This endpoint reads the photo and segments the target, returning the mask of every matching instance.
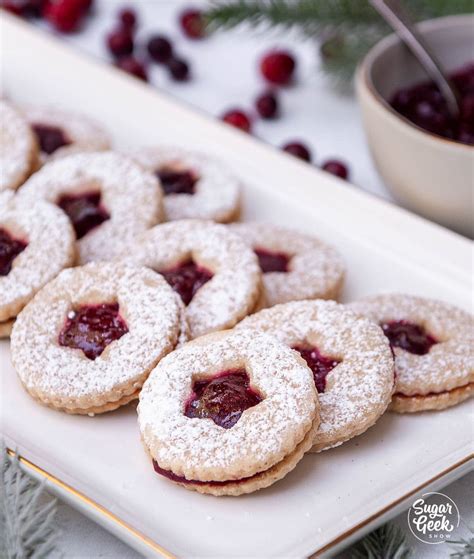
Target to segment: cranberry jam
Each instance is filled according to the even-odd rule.
[[[189,260],[167,271],[160,271],[169,284],[181,297],[184,304],[188,305],[198,290],[213,277],[213,274],[205,268],[196,264],[193,260]]]
[[[32,128],[37,138],[41,151],[47,154],[51,154],[61,147],[72,144],[71,143],[60,128],[43,124],[33,124]]]
[[[109,214],[101,204],[101,192],[88,192],[83,194],[73,195],[62,195],[56,203],[68,216],[75,230],[77,239],[81,239],[91,230],[110,218]]]
[[[381,326],[392,347],[399,347],[411,353],[419,355],[424,355],[428,353],[431,347],[437,343],[436,339],[426,332],[422,326],[406,321],[391,321],[393,322],[382,323]]]
[[[211,418],[215,424],[228,430],[235,425],[245,410],[256,405],[264,399],[250,387],[250,380],[245,370],[229,370],[221,373],[209,380],[195,381],[193,385],[193,392],[185,407],[184,414],[190,418]]]
[[[59,335],[59,345],[82,350],[88,359],[95,360],[111,342],[120,338],[129,331],[124,319],[119,314],[119,307],[118,303],[112,303],[110,304],[88,305],[81,306],[68,315],[65,325]]]
[[[236,480],[220,481],[209,481],[205,482],[197,480],[188,480],[183,476],[175,475],[172,471],[161,468],[155,460],[153,460],[153,467],[155,472],[163,476],[172,481],[180,483],[184,483],[196,485],[204,485],[221,486],[226,485],[230,483],[242,483],[252,478],[253,476]]]
[[[474,61],[449,75],[459,94],[460,102],[460,116],[454,119],[449,114],[445,100],[436,86],[433,82],[423,82],[409,88],[398,90],[390,101],[391,106],[403,116],[418,126],[434,134],[469,145],[474,145]]]
[[[160,181],[165,195],[174,194],[184,194],[193,195],[195,192],[195,185],[198,179],[192,172],[187,170],[179,171],[167,168],[163,168],[155,172]]]
[[[268,251],[264,249],[256,248],[254,251],[258,258],[260,267],[263,273],[274,272],[288,272],[288,266],[290,258],[286,254],[282,253]]]
[[[15,239],[8,231],[0,227],[0,276],[7,276],[11,270],[14,259],[27,247],[27,243],[24,241],[19,239]]]
[[[322,393],[325,391],[326,383],[326,378],[329,372],[337,366],[340,362],[340,360],[323,356],[316,347],[310,347],[296,346],[292,348],[300,353],[300,354],[306,362],[309,368],[312,370],[315,384],[318,393]]]

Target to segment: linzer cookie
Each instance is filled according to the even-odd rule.
[[[9,336],[15,317],[40,288],[53,278],[64,268],[73,264],[75,257],[75,242],[74,233],[68,219],[59,208],[42,201],[32,205],[22,203],[11,191],[0,193],[0,337]]]
[[[396,375],[396,389],[391,408],[400,413],[443,409],[464,401],[473,394],[474,372],[474,321],[472,316],[461,309],[440,301],[402,294],[385,294],[365,298],[349,305],[352,310],[371,319],[381,326],[391,345],[395,355]]]
[[[337,446],[362,433],[372,426],[385,411],[390,402],[394,386],[394,365],[390,347],[380,327],[363,318],[358,317],[343,306],[331,301],[314,300],[285,303],[263,310],[243,320],[237,327],[237,331],[249,329],[254,332],[264,332],[270,334],[299,353],[312,371],[320,402],[321,425],[312,442],[312,451],[316,452]]]
[[[205,221],[193,220],[179,220],[154,227],[145,233],[136,244],[130,247],[123,256],[123,260],[137,265],[146,266],[163,275],[169,283],[180,295],[186,307],[186,314],[190,329],[190,333],[193,338],[210,332],[232,327],[254,309],[261,292],[261,276],[256,256],[238,237],[229,232],[226,226]]]
[[[164,358],[153,371],[143,387],[138,408],[139,424],[144,444],[152,459],[155,471],[160,475],[188,489],[215,495],[239,495],[267,487],[283,477],[293,469],[311,445],[319,423],[318,403],[311,372],[301,357],[270,336],[248,331],[211,333],[189,343]]]
[[[84,151],[98,151],[110,149],[110,141],[104,129],[91,119],[81,114],[50,107],[27,106],[19,108],[22,114],[29,124],[37,139],[40,151],[40,163],[43,164],[49,159]]]
[[[1,123],[0,132],[0,192],[9,189],[15,189],[23,183],[34,168],[36,164],[38,155],[38,148],[36,140],[28,124],[22,116],[6,102],[0,99],[0,119]]]
[[[21,188],[18,194],[30,201],[45,199],[58,205],[69,217],[75,229],[80,263],[112,259],[140,234],[163,219],[162,193],[156,178],[129,158],[113,152],[97,152],[71,155],[49,162],[30,178]]]
[[[205,155],[177,148],[160,146],[156,147],[144,148],[131,154],[134,159],[158,177],[165,195],[164,202],[167,219],[174,220],[192,218],[211,220],[224,223],[235,220],[238,216],[240,208],[240,184],[238,179],[221,163]]]
[[[231,230],[241,236],[257,255],[263,275],[264,291],[265,299],[260,306],[269,306],[294,300],[313,299],[319,298],[326,299],[337,299],[343,282],[344,274],[344,265],[341,258],[335,249],[315,238],[292,230],[265,223],[241,223],[230,225]]]
[[[113,263],[92,263],[85,266],[65,270],[42,289],[18,316],[12,331],[11,348],[13,364],[26,390],[38,401],[50,407],[73,414],[94,414],[113,410],[136,398],[147,376],[160,359],[175,348],[180,339],[182,323],[180,309],[176,295],[163,278],[151,270]]]

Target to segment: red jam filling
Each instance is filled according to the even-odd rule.
[[[195,186],[198,180],[198,179],[192,172],[184,170],[185,171],[180,171],[164,168],[155,172],[160,181],[165,195],[174,194],[184,194],[193,195],[195,192]]]
[[[75,230],[77,239],[84,237],[89,231],[100,225],[105,221],[110,219],[110,215],[101,204],[101,192],[88,192],[77,195],[64,195],[59,198],[57,204],[68,216]]]
[[[397,91],[391,100],[392,107],[398,112],[416,125],[434,134],[463,143],[474,145],[474,61],[451,74],[450,78],[459,93],[460,113],[455,119],[450,115],[444,98],[433,82],[425,82],[417,84],[415,86]]]
[[[260,267],[263,273],[274,272],[288,272],[289,256],[283,253],[274,252],[268,251],[264,249],[256,248],[254,251],[258,258]]]
[[[226,429],[232,428],[237,422],[245,410],[256,405],[262,401],[262,397],[250,387],[250,380],[245,370],[233,370],[223,372],[209,380],[195,381],[193,385],[193,392],[185,406],[184,415],[190,418],[211,418],[215,424]]]
[[[189,260],[167,271],[160,271],[169,284],[181,297],[184,304],[188,305],[198,290],[214,276],[208,269],[198,265],[192,260]]]
[[[223,486],[232,483],[242,483],[250,479],[255,476],[243,478],[237,480],[219,481],[206,481],[206,482],[198,480],[188,480],[183,476],[179,476],[173,473],[172,471],[161,468],[155,460],[153,460],[153,467],[155,472],[163,476],[172,481],[180,483],[200,485]]]
[[[14,238],[7,230],[0,228],[0,276],[7,276],[11,270],[14,259],[26,248],[28,243],[22,240]]]
[[[306,362],[309,368],[312,370],[315,384],[318,393],[322,393],[325,391],[326,383],[326,378],[329,372],[337,366],[342,361],[329,357],[323,356],[316,347],[310,347],[296,346],[292,348],[300,353],[300,354]]]
[[[119,314],[119,307],[118,303],[113,303],[109,304],[89,305],[81,306],[72,312],[68,317],[64,327],[60,333],[58,341],[59,345],[82,350],[88,359],[93,360],[100,356],[106,347],[112,342],[120,338],[128,332],[127,324]]]
[[[61,147],[72,144],[71,143],[60,128],[43,124],[33,124],[32,128],[37,138],[41,151],[47,154],[51,154]]]
[[[436,339],[426,332],[422,326],[406,321],[394,321],[380,324],[384,333],[389,340],[391,347],[399,347],[411,353],[419,355],[423,355],[427,354],[432,346],[438,343]]]

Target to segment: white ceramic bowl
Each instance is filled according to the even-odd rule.
[[[411,54],[395,35],[390,35],[374,46],[361,63],[356,74],[356,88],[370,148],[378,170],[395,197],[402,205],[428,218],[469,236],[474,237],[473,201],[474,179],[474,147],[442,138],[417,127],[390,107],[388,101],[397,90],[427,80],[426,75]],[[474,16],[467,15],[442,18],[423,22],[419,28],[447,72],[455,70],[474,60]]]

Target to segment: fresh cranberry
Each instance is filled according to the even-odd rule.
[[[245,132],[250,132],[251,128],[251,122],[249,117],[242,111],[238,109],[228,110],[222,117],[222,120],[227,123]]]
[[[266,92],[261,95],[256,99],[255,103],[256,109],[258,113],[262,118],[267,119],[272,119],[276,117],[278,113],[278,103],[276,95],[272,92]]]
[[[46,20],[55,27],[58,31],[67,33],[76,31],[79,27],[86,10],[84,0],[48,0],[44,8],[43,14]]]
[[[425,328],[417,324],[401,320],[403,321],[393,321],[381,324],[382,329],[389,340],[392,347],[399,347],[411,353],[418,355],[423,355],[427,354],[432,346],[438,343],[436,339],[426,332]]]
[[[340,360],[323,356],[316,347],[311,347],[309,348],[301,346],[296,346],[292,348],[299,352],[313,373],[313,376],[316,388],[319,393],[323,393],[325,391],[326,383],[326,378],[329,372],[337,366],[340,362]]]
[[[58,127],[38,123],[31,126],[35,134],[42,152],[47,154],[51,154],[61,147],[72,144],[66,136],[63,130]]]
[[[403,116],[421,128],[433,134],[464,143],[474,144],[474,63],[471,63],[452,73],[450,77],[459,93],[460,113],[456,119],[451,116],[444,98],[433,82],[423,82],[411,87],[402,89],[396,92],[390,101],[393,108]]]
[[[290,142],[283,145],[282,150],[294,156],[307,162],[311,162],[311,153],[309,149],[303,143],[299,142]]]
[[[262,273],[277,272],[288,272],[288,266],[290,259],[288,255],[284,253],[276,252],[272,252],[264,249],[256,248],[254,251],[258,258],[259,263]]]
[[[81,239],[91,230],[97,227],[110,218],[109,214],[101,204],[101,192],[89,192],[77,195],[70,195],[66,194],[61,196],[57,202],[57,204],[68,216],[75,230],[77,239]]]
[[[176,171],[172,169],[162,168],[155,173],[159,179],[165,195],[174,194],[184,194],[193,195],[195,192],[195,185],[198,179],[191,171]]]
[[[93,360],[100,356],[106,347],[112,342],[120,338],[129,331],[126,323],[119,313],[119,306],[117,302],[111,304],[89,305],[81,306],[72,312],[68,317],[64,326],[59,335],[58,341],[59,345],[82,350],[88,359]]]
[[[322,165],[322,169],[327,172],[343,179],[347,179],[349,174],[347,166],[343,163],[337,160],[328,160]]]
[[[24,0],[1,0],[0,7],[14,15],[22,17],[26,17],[23,10],[25,4]]]
[[[172,54],[172,45],[170,41],[165,37],[161,35],[155,35],[150,38],[147,44],[147,49],[149,54],[153,61],[160,63],[165,63],[171,58]]]
[[[148,80],[148,76],[147,71],[143,63],[138,60],[132,56],[126,56],[121,58],[117,62],[117,67],[141,80],[146,81]]]
[[[205,23],[202,12],[196,9],[187,9],[181,13],[180,18],[180,22],[182,29],[184,33],[188,38],[195,39],[200,39],[204,37],[206,33]]]
[[[295,59],[289,52],[281,50],[274,50],[264,55],[261,60],[260,65],[261,72],[265,79],[271,83],[278,85],[286,85],[290,83],[292,79],[296,65]]]
[[[110,52],[114,57],[119,58],[125,56],[131,55],[134,49],[134,41],[133,36],[129,29],[121,27],[114,30],[108,34],[107,39],[107,46]]]
[[[164,277],[169,284],[181,297],[184,304],[188,305],[198,290],[214,276],[208,269],[198,265],[193,261],[189,260],[169,270],[159,271]]]
[[[26,248],[28,243],[22,240],[14,238],[6,229],[0,228],[0,276],[7,276],[11,270],[14,259]]]
[[[130,7],[125,7],[120,10],[118,14],[118,18],[122,26],[132,32],[135,28],[137,23],[137,17],[136,13],[134,9]]]
[[[186,404],[184,413],[187,418],[210,418],[217,425],[229,429],[235,425],[245,410],[256,405],[262,401],[262,397],[250,387],[250,378],[244,369],[234,371],[226,371],[209,380],[195,381],[192,388],[193,393]]]
[[[171,76],[176,81],[187,81],[190,76],[190,72],[188,63],[182,59],[174,57],[171,57],[167,62],[167,66]]]

